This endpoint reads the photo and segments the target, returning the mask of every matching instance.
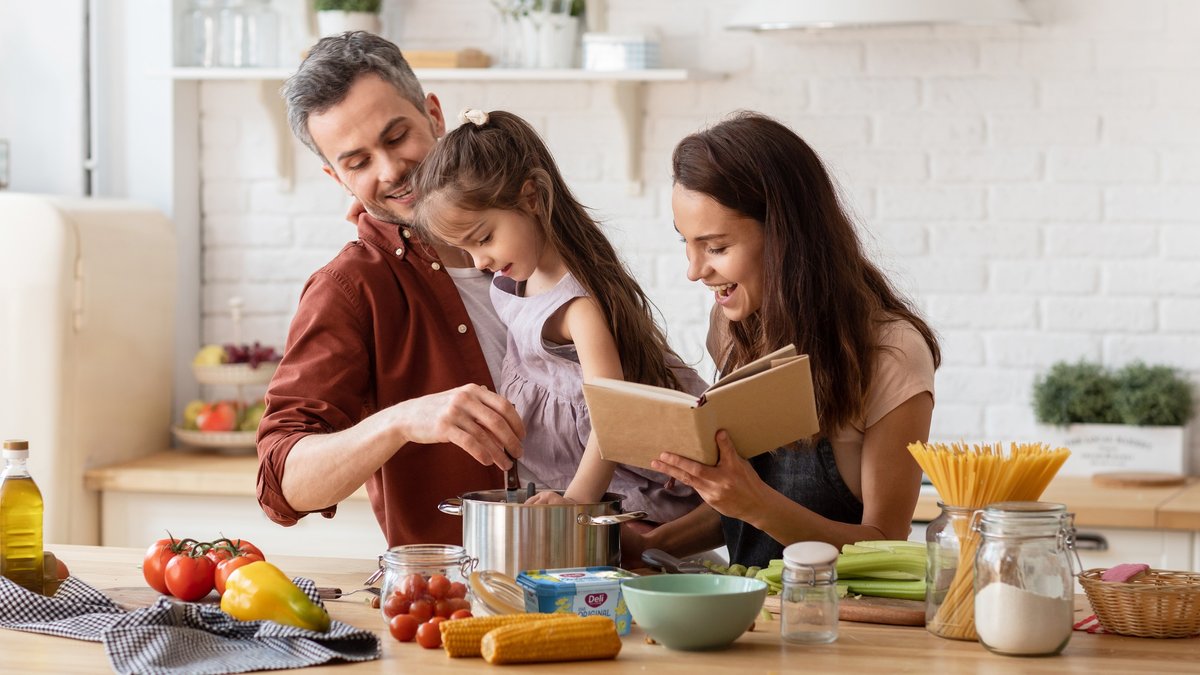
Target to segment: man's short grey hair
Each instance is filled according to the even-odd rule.
[[[323,113],[344,100],[354,82],[363,74],[373,73],[396,88],[399,93],[419,110],[424,112],[425,95],[422,87],[398,47],[390,41],[377,35],[362,31],[353,31],[323,38],[316,43],[295,74],[285,82],[282,91],[288,110],[288,120],[294,134],[310,149],[328,163],[313,139],[307,126],[310,115]]]

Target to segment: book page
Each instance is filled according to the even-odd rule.
[[[721,387],[760,373],[778,365],[776,361],[786,362],[797,355],[794,345],[789,345],[753,361],[733,371],[709,387],[705,393],[713,391]]]
[[[693,406],[698,403],[697,397],[687,393],[667,388],[608,378],[597,377],[586,380],[587,384],[617,391],[622,391],[638,397],[669,402],[685,403]]]

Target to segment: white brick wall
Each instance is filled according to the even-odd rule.
[[[739,108],[761,110],[790,124],[824,156],[861,224],[868,250],[916,300],[942,335],[944,355],[933,428],[934,437],[1008,439],[1032,433],[1029,383],[1054,360],[1099,359],[1116,366],[1137,358],[1183,368],[1200,382],[1200,109],[1200,4],[1182,0],[1027,0],[1041,24],[1023,27],[928,27],[751,34],[721,28],[739,0],[608,0],[610,30],[659,29],[666,65],[723,72],[722,80],[647,85],[642,162],[646,191],[631,198],[619,176],[625,152],[613,142],[618,126],[606,85],[470,83],[431,86],[449,112],[468,104],[517,111],[541,129],[580,199],[592,206],[666,318],[671,339],[687,359],[700,360],[709,298],[684,278],[686,265],[670,224],[668,169],[671,149],[678,138]],[[204,333],[207,340],[230,339],[226,300],[235,293],[248,301],[242,337],[280,344],[303,280],[354,234],[341,217],[347,200],[306,149],[296,143],[296,189],[283,192],[273,172],[274,136],[254,83],[212,82],[202,85]],[[406,48],[497,47],[497,26],[488,0],[385,0],[385,32]]]

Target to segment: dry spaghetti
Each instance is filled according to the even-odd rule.
[[[943,504],[968,509],[980,509],[990,504],[1005,501],[1036,501],[1070,454],[1066,448],[1052,448],[1044,444],[1012,444],[1007,455],[1000,444],[971,445],[916,442],[909,445],[908,449],[934,485]],[[942,637],[973,640],[977,638],[974,622],[974,560],[979,541],[979,534],[970,530],[968,521],[957,521],[955,527],[960,545],[957,569],[942,604],[926,624],[929,631]],[[934,579],[927,579],[927,588],[933,589]]]

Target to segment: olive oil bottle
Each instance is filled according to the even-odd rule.
[[[5,466],[0,482],[0,574],[29,590],[41,594],[43,589],[43,498],[27,467],[28,442],[19,440],[8,440],[3,442],[3,455]]]

